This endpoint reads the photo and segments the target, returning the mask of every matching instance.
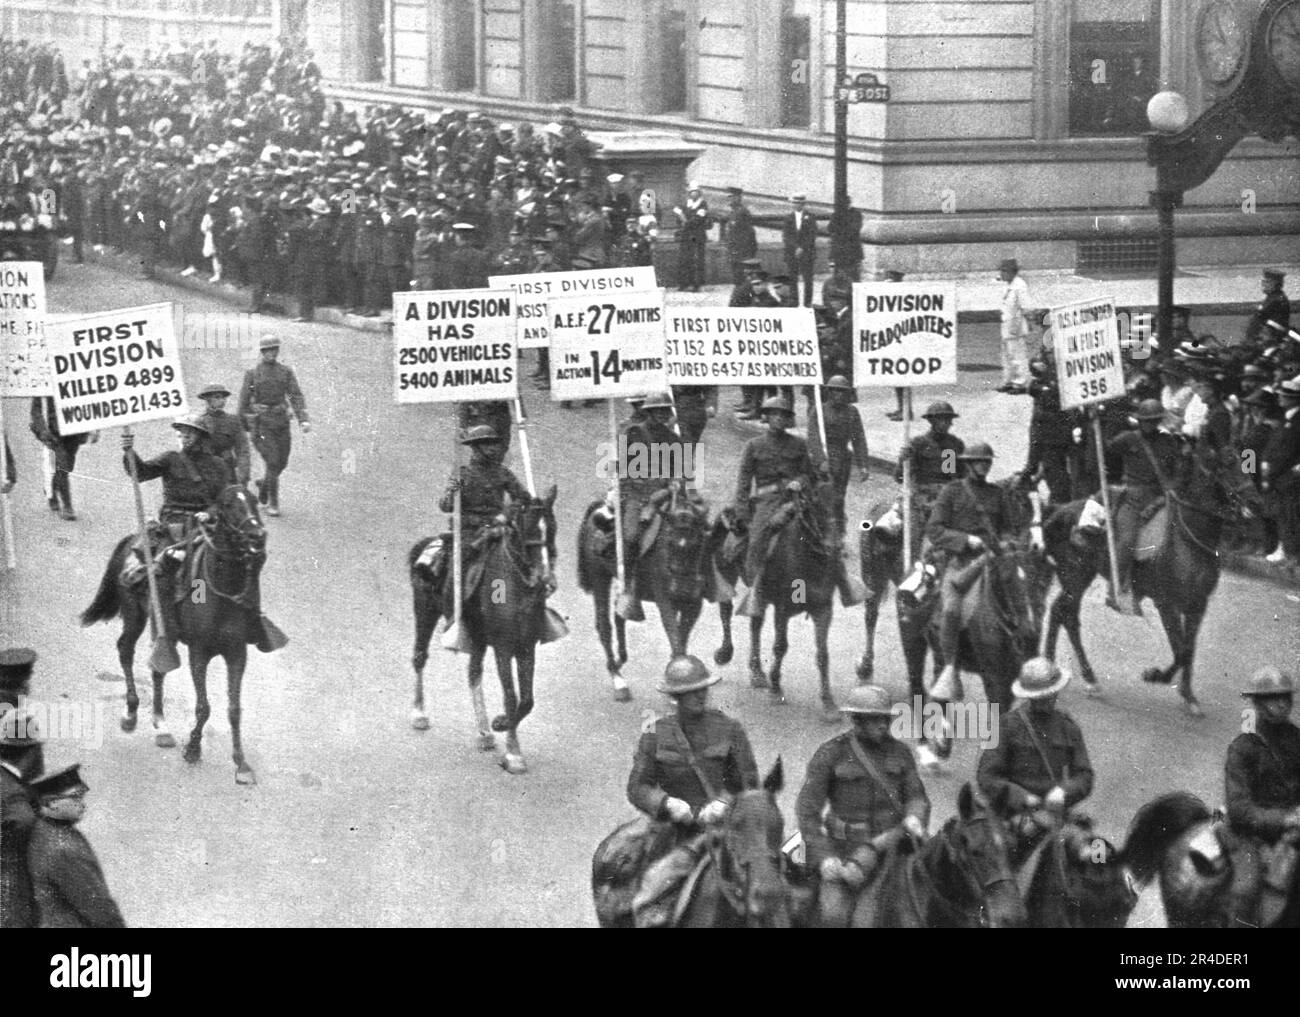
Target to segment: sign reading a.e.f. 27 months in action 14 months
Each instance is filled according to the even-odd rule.
[[[61,434],[68,435],[183,415],[188,408],[182,376],[171,302],[76,316],[46,323],[46,337],[50,377]]]
[[[411,403],[514,399],[518,393],[515,348],[515,295],[509,291],[471,290],[394,293],[394,390],[397,403]]]
[[[856,387],[888,386],[907,387],[957,384],[957,293],[955,284],[918,282],[909,284],[887,283],[853,283],[853,382]]]
[[[1062,410],[1103,402],[1123,396],[1125,389],[1117,314],[1114,300],[1104,298],[1070,304],[1051,310],[1051,326]]]
[[[604,399],[633,395],[667,387],[664,340],[664,295],[662,289],[648,292],[621,293],[598,297],[551,298],[548,302],[550,349],[551,396],[553,400]]]

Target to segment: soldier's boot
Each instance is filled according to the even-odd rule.
[[[957,669],[957,663],[959,651],[961,622],[960,603],[950,605],[945,603],[941,605],[940,630],[940,651],[945,663],[936,681],[929,691],[930,698],[944,702],[950,702],[961,697],[961,687]]]
[[[281,516],[279,501],[279,475],[267,478],[267,496],[268,500],[267,511],[267,516]]]

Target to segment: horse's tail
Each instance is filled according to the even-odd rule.
[[[80,623],[83,628],[97,623],[110,621],[119,614],[121,607],[119,580],[126,556],[129,552],[129,546],[135,539],[134,535],[127,535],[114,548],[94,599],[91,603],[80,615]]]
[[[591,531],[594,525],[592,518],[597,509],[605,503],[603,498],[591,502],[586,509],[577,536],[577,575],[580,589],[588,594],[593,593],[597,579],[593,566],[592,555],[588,545]]]
[[[1165,852],[1171,843],[1190,828],[1211,818],[1211,811],[1200,798],[1188,792],[1179,791],[1163,795],[1143,805],[1138,811],[1130,825],[1119,860],[1127,866],[1139,883],[1146,883],[1159,873]]]

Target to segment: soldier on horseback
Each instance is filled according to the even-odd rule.
[[[748,527],[749,537],[745,570],[751,589],[758,591],[762,571],[766,562],[772,519],[791,494],[810,493],[815,483],[824,483],[829,470],[825,463],[815,470],[805,440],[787,432],[794,422],[794,412],[788,399],[774,395],[763,402],[761,410],[769,432],[752,439],[745,446],[740,466],[734,500],[737,521]],[[823,533],[828,552],[835,563],[836,583],[845,607],[862,602],[862,595],[851,582],[840,553],[841,538],[826,519],[819,499],[808,499]]]
[[[892,712],[889,694],[883,687],[869,684],[855,687],[840,711],[852,717],[853,729],[821,745],[809,763],[807,775],[796,802],[796,815],[808,852],[808,865],[820,872],[819,907],[822,926],[841,929],[849,925],[859,893],[886,851],[896,846],[903,837],[923,840],[931,807],[911,751],[890,733]]]
[[[741,723],[708,706],[708,688],[720,681],[697,657],[683,656],[670,661],[659,689],[675,701],[675,714],[661,718],[639,739],[627,787],[628,801],[658,825],[671,824],[675,849],[651,865],[643,877],[634,906],[639,912],[657,902],[674,899],[669,893],[683,882],[700,859],[706,846],[700,832],[724,820],[734,796],[759,786],[758,768],[746,733]]]
[[[993,450],[985,442],[975,442],[957,457],[967,473],[964,478],[945,487],[934,504],[926,530],[926,537],[930,550],[943,568],[940,584],[940,650],[944,667],[931,693],[935,698],[947,700],[954,697],[938,690],[955,690],[962,620],[962,603],[988,553],[996,552],[1004,542],[1015,538],[1018,514],[1008,491],[987,481],[994,456]]]
[[[211,450],[209,425],[203,415],[195,413],[172,424],[180,433],[181,449],[166,452],[150,461],[142,460],[134,449],[134,435],[123,434],[124,468],[129,476],[134,470],[140,481],[163,479],[163,503],[158,519],[166,529],[171,542],[158,553],[160,593],[164,615],[164,632],[159,634],[159,650],[155,655],[155,663],[171,663],[171,667],[158,670],[173,670],[180,665],[175,649],[176,633],[170,591],[176,570],[185,556],[184,550],[225,487],[235,482],[230,466]]]
[[[1134,414],[1139,428],[1119,434],[1108,443],[1107,454],[1121,459],[1123,464],[1123,491],[1115,515],[1115,542],[1120,588],[1108,597],[1107,605],[1118,611],[1129,610],[1135,614],[1140,613],[1138,599],[1131,591],[1131,573],[1141,524],[1150,516],[1152,505],[1164,496],[1181,460],[1182,446],[1178,438],[1161,425],[1166,413],[1158,401],[1149,399],[1140,402]]]
[[[982,750],[977,767],[977,782],[990,801],[1005,803],[1005,818],[1014,824],[1020,839],[1017,861],[1024,860],[1045,831],[1060,823],[1067,810],[1089,797],[1093,787],[1093,773],[1081,729],[1067,713],[1056,708],[1057,695],[1071,681],[1054,662],[1040,657],[1026,661],[1011,690],[1022,702],[1003,719],[997,745]],[[1052,817],[1052,822],[1041,822],[1044,811]]]
[[[901,484],[903,477],[903,462],[910,459],[914,499],[924,521],[945,485],[960,476],[959,459],[965,447],[963,441],[951,433],[952,422],[960,416],[947,401],[932,402],[923,416],[930,424],[929,432],[915,436],[902,452],[895,473],[895,481]]]

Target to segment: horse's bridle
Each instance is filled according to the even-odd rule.
[[[930,886],[931,893],[950,913],[970,919],[980,927],[988,927],[988,916],[986,903],[992,888],[1004,883],[1009,883],[1020,893],[1013,874],[1009,868],[1006,875],[996,875],[983,881],[965,865],[950,851],[955,866],[969,886],[978,886],[982,895],[977,906],[973,909],[957,904],[939,892],[938,886],[922,859],[918,858],[915,868],[924,874]],[[913,908],[919,917],[924,920],[925,912],[916,896],[915,880],[908,878],[909,894]],[[990,823],[998,821],[991,813],[962,821],[965,827],[984,822]],[[946,833],[941,834],[946,850],[951,848],[950,835]]]

